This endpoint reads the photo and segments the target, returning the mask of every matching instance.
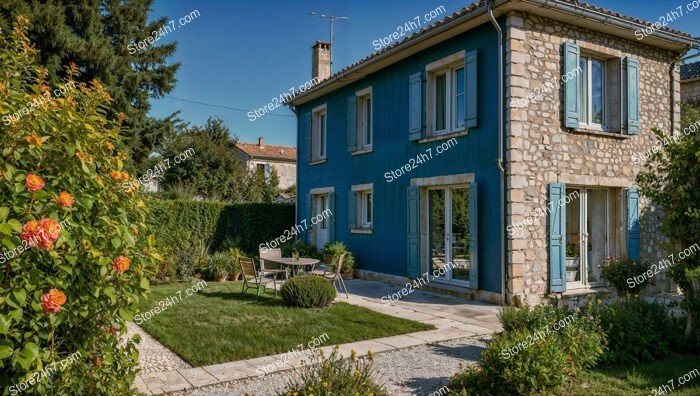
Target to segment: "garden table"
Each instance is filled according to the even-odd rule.
[[[312,272],[316,264],[317,264],[321,261],[317,259],[307,258],[299,258],[297,262],[293,258],[283,257],[281,258],[267,258],[264,260],[268,261],[275,262],[288,267],[291,268],[292,276],[296,276],[299,269],[304,269],[310,266]]]

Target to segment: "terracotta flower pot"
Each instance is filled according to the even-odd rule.
[[[227,277],[220,277],[216,275],[213,277],[215,282],[223,282],[227,281]]]
[[[240,273],[231,273],[230,276],[230,280],[233,281],[238,281],[240,276]]]

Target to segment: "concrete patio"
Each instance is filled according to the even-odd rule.
[[[339,294],[336,301],[345,302],[364,307],[384,314],[434,325],[437,329],[339,345],[339,352],[344,356],[349,356],[351,349],[363,354],[370,350],[375,354],[432,343],[480,335],[488,335],[501,329],[497,316],[498,306],[419,290],[413,292],[390,304],[381,298],[400,291],[400,287],[381,282],[355,279],[346,282],[349,294],[348,299],[343,292]],[[282,354],[200,367],[146,373],[139,375],[134,383],[134,387],[140,392],[147,395],[153,395],[190,389],[260,376],[262,367],[285,359]],[[301,366],[303,360],[308,360],[308,356],[299,356],[288,360],[273,372],[287,371]],[[319,348],[330,354],[334,346],[330,345]],[[148,355],[141,358],[148,359]]]

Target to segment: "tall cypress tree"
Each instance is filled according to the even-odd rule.
[[[0,5],[0,29],[4,32],[9,31],[17,16],[22,15],[30,20],[29,38],[40,52],[40,61],[49,71],[49,82],[56,83],[64,77],[64,67],[71,62],[76,64],[81,74],[79,80],[85,83],[97,78],[114,100],[112,109],[115,113],[122,112],[127,116],[127,127],[124,133],[131,154],[139,171],[147,157],[161,142],[165,133],[173,129],[173,116],[162,120],[151,118],[147,114],[150,108],[149,99],[161,97],[171,91],[176,85],[175,75],[180,63],[167,64],[166,59],[175,52],[177,43],[151,45],[147,49],[131,54],[128,48],[130,43],[142,41],[167,24],[168,20],[164,17],[149,22],[147,18],[154,0],[1,0]]]

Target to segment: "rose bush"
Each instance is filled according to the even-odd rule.
[[[111,98],[95,80],[90,85],[74,83],[78,73],[74,65],[66,69],[67,78],[75,87],[60,97],[53,97],[46,81],[47,70],[35,64],[36,52],[25,37],[28,21],[20,16],[11,32],[0,34],[0,142],[0,252],[0,364],[0,394],[15,394],[22,391],[32,394],[130,394],[138,358],[134,340],[126,339],[125,322],[133,317],[133,304],[145,296],[149,289],[147,276],[160,258],[155,251],[153,237],[146,237],[146,209],[138,191],[121,188],[122,181],[133,179],[124,169],[129,158],[117,148],[124,146],[119,139],[123,115],[114,120],[107,116]],[[28,386],[25,381],[51,364],[77,353],[81,358]]]

